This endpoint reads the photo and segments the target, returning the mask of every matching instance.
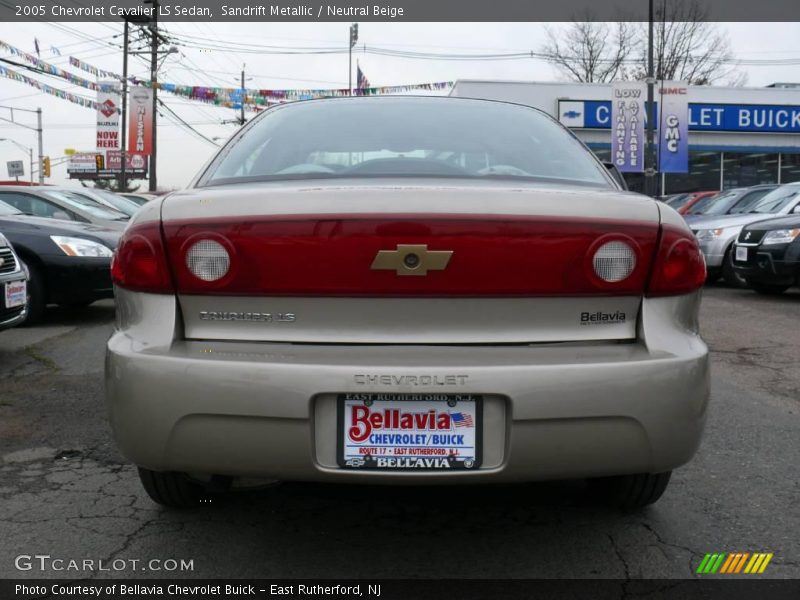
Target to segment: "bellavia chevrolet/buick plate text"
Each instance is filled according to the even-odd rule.
[[[338,396],[338,462],[343,468],[366,469],[473,469],[481,466],[480,439],[482,413],[481,397],[476,395],[351,393]]]

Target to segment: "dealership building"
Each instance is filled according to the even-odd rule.
[[[800,84],[775,84],[765,88],[689,86],[689,173],[659,173],[661,194],[689,191],[727,189],[764,183],[785,183],[800,181]],[[543,110],[568,127],[602,159],[611,160],[611,84],[522,82],[516,81],[458,80],[451,91],[452,96],[493,99],[525,104]],[[628,172],[625,176],[631,189],[642,190],[643,174]]]

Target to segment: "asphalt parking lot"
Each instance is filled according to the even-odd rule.
[[[774,552],[765,577],[800,578],[800,451],[800,294],[796,290],[776,298],[715,286],[706,289],[702,313],[703,334],[713,350],[712,403],[705,439],[695,460],[676,472],[664,498],[650,509],[629,515],[591,505],[580,482],[473,488],[391,488],[287,484],[217,499],[192,511],[168,511],[153,504],[141,489],[134,469],[119,456],[111,440],[102,399],[104,344],[113,327],[113,303],[105,300],[79,312],[51,308],[43,325],[0,332],[0,557],[0,577],[133,577],[428,578],[432,577],[529,578],[545,577],[682,578],[692,576],[705,552]],[[107,571],[16,570],[15,557],[45,553],[54,559],[102,561],[125,568]],[[177,573],[151,570],[166,562],[146,565],[151,560],[192,560],[192,570]]]

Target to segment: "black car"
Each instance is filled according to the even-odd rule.
[[[738,237],[733,250],[733,265],[737,273],[741,274],[752,288],[758,292],[769,294],[780,294],[793,285],[800,283],[800,213],[757,222],[743,228]]]
[[[29,271],[28,290],[28,315],[25,322],[29,324],[40,319],[47,304],[57,304],[65,306],[80,306],[87,305],[99,299],[113,297],[110,273],[110,263],[112,254],[117,245],[121,231],[91,224],[28,216],[10,205],[0,202],[0,230],[11,243],[17,255],[26,265]]]

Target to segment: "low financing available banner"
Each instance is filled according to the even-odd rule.
[[[621,172],[644,172],[644,160],[645,138],[644,131],[646,107],[646,84],[642,82],[634,82],[621,81],[612,83],[612,160]]]
[[[688,140],[689,107],[688,98],[688,87],[686,82],[674,81],[663,81],[659,90],[660,104],[659,145],[659,171],[663,173],[687,173],[689,149]]]
[[[129,108],[129,119],[128,152],[149,156],[152,152],[152,89],[142,86],[133,86],[130,91]]]
[[[97,98],[97,114],[96,147],[99,152],[104,152],[108,150],[115,150],[119,148],[120,128],[120,94],[117,82],[101,82],[98,87]]]

